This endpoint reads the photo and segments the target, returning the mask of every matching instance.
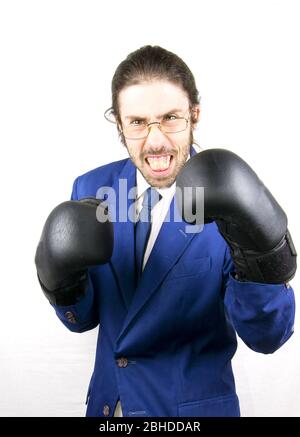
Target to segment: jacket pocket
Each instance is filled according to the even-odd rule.
[[[179,279],[177,278],[183,277],[196,276],[202,273],[207,272],[211,270],[211,257],[205,257],[187,260],[181,260],[173,267],[168,276],[165,280]]]
[[[179,416],[182,417],[193,417],[191,416],[200,417],[239,417],[240,415],[239,403],[238,398],[236,394],[232,394],[230,395],[220,396],[215,398],[211,398],[206,400],[202,400],[184,403],[179,404],[178,407]]]

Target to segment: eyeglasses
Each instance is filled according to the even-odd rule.
[[[132,120],[128,125],[123,125],[121,131],[126,139],[132,140],[136,140],[145,139],[148,135],[150,131],[151,126],[158,125],[159,129],[163,132],[167,134],[173,134],[181,132],[186,130],[190,119],[182,116],[178,116],[170,113],[164,116],[160,122],[148,122],[144,119],[138,119]],[[104,115],[107,120],[113,123],[117,124],[112,108],[107,109],[104,114]],[[190,112],[190,108],[188,111]]]

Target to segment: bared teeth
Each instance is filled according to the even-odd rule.
[[[152,170],[157,170],[155,171],[161,170],[159,171],[165,170],[169,167],[170,163],[171,156],[169,155],[165,156],[153,157],[148,157],[147,159],[150,166]]]

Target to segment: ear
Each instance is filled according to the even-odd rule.
[[[193,128],[196,128],[196,126],[200,119],[200,105],[193,105],[191,112],[191,119],[193,126]]]

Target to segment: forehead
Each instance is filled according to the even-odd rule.
[[[147,116],[156,116],[176,108],[183,111],[187,110],[189,104],[189,100],[187,94],[180,86],[167,81],[157,81],[145,82],[135,85],[128,86],[121,91],[119,95],[119,106],[121,117],[124,117],[132,115]]]

